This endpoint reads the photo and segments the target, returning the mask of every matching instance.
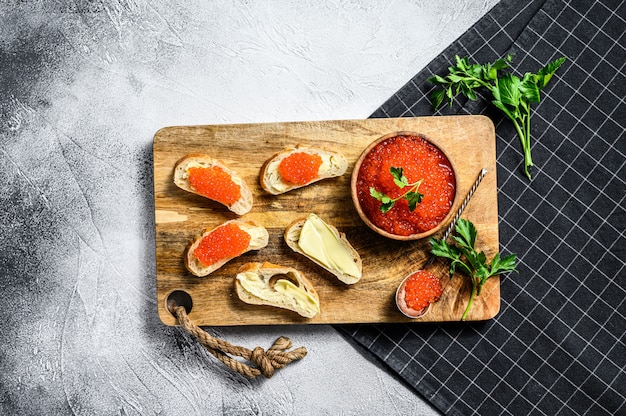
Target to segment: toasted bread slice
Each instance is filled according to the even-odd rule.
[[[284,238],[288,246],[294,251],[303,255],[337,277],[342,282],[348,284],[354,284],[362,278],[362,261],[359,254],[348,241],[344,233],[339,232],[337,228],[325,222],[315,214],[309,214],[308,216],[294,221],[285,229]]]
[[[174,170],[174,183],[183,190],[199,195],[218,202],[228,207],[228,209],[237,214],[242,215],[250,211],[253,204],[253,196],[250,189],[244,180],[222,162],[207,155],[203,154],[188,154],[179,160],[176,164]],[[229,176],[233,183],[238,186],[240,195],[236,201],[225,202],[215,199],[211,196],[202,193],[198,191],[190,184],[189,169],[194,168],[209,168],[218,167]]]
[[[244,264],[239,270],[234,282],[237,295],[242,301],[249,304],[273,306],[293,311],[306,318],[312,318],[320,312],[319,297],[313,286],[303,273],[294,268],[282,266],[266,262],[262,263],[254,262]]]
[[[305,147],[298,145],[295,147],[286,148],[277,153],[265,162],[261,168],[260,177],[260,186],[267,192],[274,195],[278,195],[296,189],[304,187],[321,180],[341,176],[346,172],[348,165],[347,160],[341,153]],[[285,180],[280,174],[279,167],[284,160],[297,153],[307,153],[313,155],[317,155],[321,157],[322,162],[318,169],[316,177],[304,183],[293,183]]]
[[[246,221],[242,219],[234,219],[226,222],[212,229],[208,229],[189,243],[184,254],[185,267],[193,274],[199,277],[203,277],[208,275],[221,267],[229,261],[251,250],[258,250],[268,245],[269,235],[265,228],[251,221]],[[236,254],[232,253],[210,264],[204,264],[198,257],[195,251],[205,238],[215,238],[219,229],[225,230],[226,225],[236,225],[242,231],[248,234],[250,238],[248,245]],[[221,241],[216,241],[215,244],[228,244]]]

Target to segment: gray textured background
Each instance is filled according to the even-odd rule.
[[[0,414],[381,414],[429,414],[434,412],[416,394],[360,354],[330,326],[310,326],[207,329],[235,345],[268,347],[277,336],[285,335],[309,349],[308,357],[278,372],[271,380],[249,380],[228,371],[180,329],[162,325],[156,314],[151,140],[158,128],[173,125],[365,118],[498,1],[432,1],[246,2],[172,2],[152,4],[142,1],[87,2],[33,1],[0,3],[0,283],[0,334]]]

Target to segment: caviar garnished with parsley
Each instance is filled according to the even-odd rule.
[[[364,159],[360,167],[356,184],[359,203],[365,215],[378,227],[392,234],[403,236],[425,232],[435,227],[446,217],[452,206],[456,190],[455,176],[450,162],[440,149],[422,137],[411,135],[398,135],[382,141],[371,150]],[[391,173],[394,168],[398,172],[399,167],[409,186],[420,182],[417,189],[421,196],[418,202],[410,198],[403,198],[409,188],[404,189],[398,186],[396,177]],[[380,209],[383,202],[372,196],[371,188],[395,201],[392,207],[386,212]]]

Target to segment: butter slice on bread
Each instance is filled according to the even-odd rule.
[[[303,273],[294,268],[282,266],[266,262],[252,262],[242,265],[234,281],[236,293],[242,301],[249,304],[273,306],[293,311],[306,318],[312,318],[320,312],[320,306],[319,297],[313,286]]]
[[[359,254],[348,241],[344,233],[339,232],[337,228],[325,222],[315,214],[311,213],[306,217],[295,220],[285,229],[284,238],[287,244],[293,251],[303,255],[338,278],[342,282],[348,284],[354,284],[362,278],[362,261]]]

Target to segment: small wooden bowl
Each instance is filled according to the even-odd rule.
[[[360,217],[367,226],[378,234],[391,239],[403,241],[419,240],[430,236],[438,232],[451,221],[454,214],[453,208],[459,193],[458,186],[458,176],[456,170],[452,161],[443,148],[431,139],[420,133],[404,131],[399,131],[382,136],[368,145],[358,158],[354,167],[351,178],[351,195],[355,209]],[[448,159],[454,175],[455,181],[455,191],[450,210],[446,216],[436,227],[421,233],[406,235],[400,235],[394,234],[380,228],[371,221],[364,212],[358,199],[357,190],[357,181],[360,168],[364,160],[371,150],[383,141],[397,136],[412,136],[419,137],[428,142],[435,147]]]

